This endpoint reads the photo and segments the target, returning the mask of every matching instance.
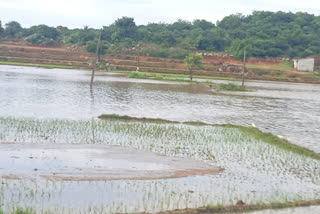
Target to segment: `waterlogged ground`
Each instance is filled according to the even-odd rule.
[[[254,125],[262,130],[269,131],[287,138],[292,142],[320,153],[320,110],[320,85],[259,82],[249,82],[252,91],[218,94],[203,83],[184,83],[129,79],[120,74],[109,74],[98,73],[93,91],[89,89],[90,72],[86,71],[31,68],[10,66],[0,66],[0,142],[28,143],[35,148],[49,145],[62,146],[68,144],[99,146],[119,145],[125,147],[145,150],[175,158],[185,158],[224,168],[222,172],[214,175],[185,177],[176,179],[141,180],[71,181],[52,180],[41,177],[42,168],[34,170],[30,178],[21,180],[14,176],[0,177],[0,209],[11,210],[18,206],[28,206],[38,210],[49,210],[54,213],[137,212],[153,212],[171,209],[233,204],[240,199],[247,203],[274,202],[320,199],[320,162],[316,160],[285,151],[245,135],[236,128],[227,128],[216,126],[195,126],[179,124],[157,124],[133,122],[127,123],[119,121],[101,121],[94,118],[103,113],[113,113],[141,117],[160,118],[179,121],[199,121],[216,124],[226,124]],[[8,167],[18,163],[19,153],[6,158],[0,157],[0,174],[8,171]],[[299,211],[283,210],[278,213],[317,213],[318,207],[296,209]],[[7,152],[8,147],[2,147],[3,154]],[[53,166],[63,166],[62,162]],[[28,157],[26,161],[34,160]],[[268,211],[272,213],[279,211]]]
[[[122,115],[153,118],[158,117],[166,119],[182,121],[199,121],[216,124],[223,124],[227,123],[251,126],[253,122],[258,128],[287,138],[293,143],[307,147],[319,153],[320,149],[319,141],[320,137],[320,85],[273,82],[250,82],[246,83],[255,91],[245,92],[234,92],[235,96],[225,96],[216,94],[201,84],[197,84],[130,79],[118,74],[105,74],[98,73],[93,92],[89,88],[90,72],[86,71],[50,69],[8,66],[0,66],[0,116],[18,116],[40,118],[55,118],[88,119],[104,113],[116,113]]]
[[[50,180],[94,181],[101,180],[149,180],[171,178],[177,178],[198,175],[211,175],[219,173],[221,169],[212,165],[206,164],[201,161],[190,160],[185,158],[172,158],[147,151],[116,146],[105,145],[61,144],[38,144],[4,143],[0,145],[0,175],[2,178],[15,179],[32,179],[35,177],[39,177]]]
[[[154,212],[187,207],[192,208],[210,205],[228,205],[233,204],[240,199],[248,203],[254,203],[283,202],[297,200],[308,200],[320,198],[320,161],[288,152],[244,134],[239,129],[216,126],[198,126],[178,124],[163,124],[132,122],[128,122],[116,120],[103,121],[97,120],[86,120],[18,119],[1,117],[0,122],[0,133],[2,133],[2,142],[19,142],[34,143],[36,149],[38,144],[49,145],[81,144],[96,145],[117,145],[150,151],[171,157],[187,158],[213,165],[223,167],[223,171],[215,175],[185,177],[177,179],[139,180],[93,181],[52,181],[36,176],[32,179],[2,179],[0,197],[6,211],[15,206],[30,206],[37,209],[45,208],[54,212],[84,212],[93,213],[98,211],[107,212]],[[35,174],[42,172],[40,168]],[[10,161],[16,161],[16,156]],[[0,169],[0,173],[6,169]]]

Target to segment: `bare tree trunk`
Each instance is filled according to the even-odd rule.
[[[244,88],[244,83],[245,77],[244,79],[246,68],[246,50],[244,50],[243,64],[242,79],[242,85]]]
[[[96,64],[98,63],[100,59],[99,52],[100,47],[101,37],[102,30],[100,30],[99,37],[97,44],[96,53],[96,57],[94,61],[93,59],[92,68],[92,72],[90,84],[90,88],[92,88],[93,84],[94,77],[96,68]]]
[[[190,72],[190,81],[194,80],[193,79],[193,69],[191,67]]]

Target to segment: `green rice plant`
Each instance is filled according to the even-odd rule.
[[[223,168],[222,172],[218,175],[210,176],[199,176],[188,178],[151,181],[130,181],[72,182],[45,182],[41,185],[41,181],[7,181],[1,185],[0,198],[5,198],[5,203],[15,204],[25,206],[22,201],[42,201],[47,204],[59,198],[63,201],[67,199],[69,191],[76,188],[86,188],[84,192],[100,196],[90,198],[90,209],[98,211],[104,210],[109,213],[122,212],[156,212],[161,210],[190,208],[194,208],[212,204],[232,205],[238,200],[242,200],[248,203],[286,203],[300,199],[309,200],[320,198],[320,182],[319,155],[311,151],[292,144],[269,133],[264,133],[255,128],[230,125],[212,125],[196,122],[187,122],[183,123],[158,119],[128,117],[130,116],[112,115],[105,115],[104,120],[64,120],[0,117],[0,132],[5,138],[0,141],[50,144],[54,143],[119,145],[125,147],[147,150],[163,155],[197,160]],[[124,198],[110,199],[110,204],[104,204],[107,202],[100,195],[107,195],[111,192]],[[79,213],[81,212],[66,202],[66,207],[70,206],[70,212]],[[134,192],[135,198],[130,205],[126,203]],[[65,207],[61,206],[54,213],[59,213]],[[188,192],[190,185],[193,193]],[[99,194],[91,192],[98,190]],[[35,193],[31,196],[31,189]]]
[[[17,208],[17,209],[11,212],[11,214],[35,214],[37,213],[30,208],[25,209],[19,208]]]

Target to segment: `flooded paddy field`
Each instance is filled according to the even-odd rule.
[[[73,145],[115,145],[149,151],[158,154],[176,158],[185,158],[197,161],[201,161],[205,164],[221,167],[223,170],[213,175],[197,176],[185,177],[177,179],[159,179],[150,181],[138,180],[109,180],[83,181],[79,183],[78,179],[51,179],[41,176],[41,171],[51,167],[51,163],[45,161],[47,168],[40,167],[34,174],[31,179],[21,179],[13,177],[2,177],[2,192],[3,204],[10,205],[3,209],[10,209],[11,205],[29,206],[40,209],[44,207],[50,211],[61,212],[98,211],[102,209],[107,212],[155,212],[175,209],[194,208],[209,205],[228,205],[233,204],[240,199],[249,203],[259,203],[282,202],[298,200],[310,200],[320,198],[320,160],[282,149],[246,134],[236,127],[208,126],[139,122],[131,122],[119,120],[68,120],[46,119],[27,119],[5,118],[1,117],[0,122],[0,130],[2,134],[2,142],[26,142],[31,149],[34,142],[35,153],[39,148],[39,144],[57,147],[66,152],[66,143]],[[0,174],[8,175],[8,168],[15,167],[19,153],[9,154],[0,170]],[[3,144],[0,149],[6,152],[14,147],[21,148],[15,144]],[[33,157],[31,150],[25,150],[25,157]],[[70,198],[70,193],[77,193],[76,198]],[[116,160],[114,167],[118,168]],[[47,159],[44,154],[42,158]],[[47,195],[51,197],[42,197]]]
[[[28,67],[0,66],[0,116],[7,116],[41,118],[82,119],[95,118],[102,114],[115,114],[153,118],[160,118],[178,121],[200,121],[215,124],[232,124],[250,126],[254,123],[259,129],[282,136],[294,143],[312,149],[320,154],[320,145],[318,139],[320,139],[320,85],[277,82],[246,82],[252,91],[228,93],[228,96],[217,94],[203,84],[168,82],[163,81],[128,79],[122,74],[98,73],[93,91],[89,90],[90,72],[86,71],[32,68]]]
[[[181,121],[198,121],[214,124],[231,124],[252,126],[253,122],[259,129],[280,135],[294,143],[319,153],[320,122],[320,112],[318,111],[320,86],[303,84],[253,82],[247,83],[253,91],[221,94],[200,83],[183,83],[129,79],[122,75],[98,73],[94,89],[89,91],[90,71],[52,70],[18,67],[0,66],[0,177],[0,210],[10,211],[20,207],[24,208],[31,207],[38,212],[65,213],[112,213],[157,212],[179,209],[215,206],[232,205],[241,200],[248,204],[280,202],[320,199],[320,161],[316,158],[270,144],[263,139],[247,133],[237,126],[199,125],[172,123],[160,123],[118,120],[98,120],[97,116],[107,113]],[[132,179],[138,177],[115,179],[109,179],[103,174],[104,179],[77,179],[71,176],[66,179],[56,179],[44,175],[57,172],[70,173],[70,168],[97,170],[114,168],[126,171],[130,166],[135,168],[134,172],[147,169],[160,170],[162,175],[170,175],[151,179]],[[179,161],[192,164],[197,168],[214,169],[215,173],[186,174],[178,178],[170,177],[173,167],[169,164],[172,160],[185,171],[184,165],[179,165]],[[129,164],[123,164],[121,157],[125,159],[136,151],[140,156],[133,156]],[[320,209],[316,207],[296,208],[301,212]],[[104,159],[109,150],[112,159],[109,163]],[[121,155],[110,148],[121,148]],[[146,165],[140,165],[144,156],[149,157],[145,161]],[[278,213],[293,213],[292,209],[288,209]],[[267,209],[256,213],[269,213]]]

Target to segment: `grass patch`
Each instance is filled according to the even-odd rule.
[[[283,73],[281,72],[287,71],[292,71],[293,69],[293,63],[291,62],[284,62],[281,64],[269,65],[265,65],[247,64],[246,66],[247,68],[257,70],[275,71],[276,71],[280,72],[279,75]]]
[[[36,214],[35,210],[34,212],[33,209],[29,208],[26,209],[18,208],[17,209],[9,213],[12,214]],[[4,214],[4,212],[0,210],[0,214]]]
[[[290,61],[285,61],[283,64],[288,67],[293,68],[294,66],[294,62]]]
[[[320,71],[319,72],[315,72],[311,75],[313,75],[320,78]]]
[[[142,72],[134,71],[136,72],[132,72],[129,74],[129,78],[146,79],[147,77],[146,73]]]
[[[154,79],[159,80],[163,80],[164,78],[162,74],[156,74],[154,78]]]
[[[247,87],[245,86],[241,86],[233,83],[229,83],[225,84],[226,83],[220,83],[222,84],[218,84],[217,90],[230,91],[248,91]]]

